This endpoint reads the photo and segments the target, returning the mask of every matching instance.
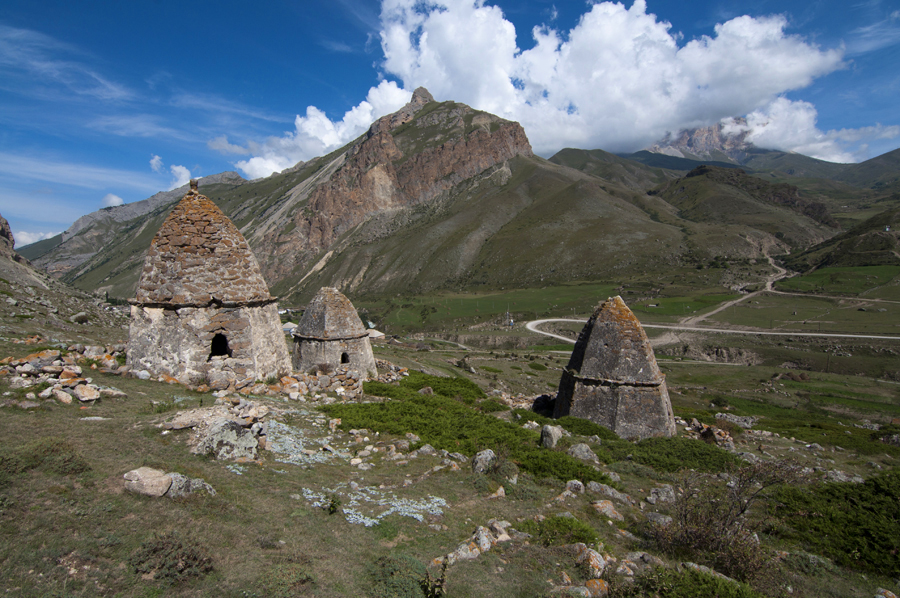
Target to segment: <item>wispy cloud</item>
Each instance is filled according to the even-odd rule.
[[[250,149],[230,143],[226,135],[222,135],[207,142],[207,147],[213,150],[224,154],[239,155],[246,155],[251,153]]]
[[[45,159],[0,152],[0,174],[9,179],[22,179],[74,186],[84,188],[102,190],[112,187],[119,187],[137,190],[143,192],[157,192],[160,186],[158,178],[139,172],[118,169],[99,167],[91,165]]]
[[[160,124],[160,118],[152,115],[142,114],[130,114],[132,115],[103,116],[90,121],[86,126],[100,131],[123,137],[137,137],[154,138],[167,137],[183,141],[189,141],[194,140],[194,136],[184,131]]]
[[[183,92],[179,92],[172,97],[171,104],[177,107],[195,109],[210,113],[221,113],[237,115],[270,122],[289,122],[290,119],[280,116],[273,115],[215,95]]]
[[[895,10],[885,18],[880,18],[872,24],[858,28],[852,31],[847,46],[848,54],[857,55],[871,52],[900,43],[900,10]]]
[[[124,200],[120,197],[114,194],[110,193],[104,196],[101,201],[102,207],[113,207],[125,204],[124,203]]]
[[[326,39],[319,42],[321,46],[333,52],[338,53],[351,53],[355,50],[348,44],[344,42],[340,41],[330,40]]]
[[[5,80],[4,88],[25,95],[33,95],[42,97],[63,93],[73,93],[102,100],[123,100],[133,97],[133,92],[123,85],[107,79],[85,60],[85,56],[78,49],[39,32],[0,25],[0,79]]]

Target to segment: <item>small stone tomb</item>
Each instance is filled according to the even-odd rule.
[[[131,300],[131,320],[127,362],[134,371],[145,370],[157,377],[172,377],[185,384],[195,385],[206,382],[213,389],[240,388],[271,377],[279,378],[291,372],[290,360],[275,301],[270,295],[255,257],[241,233],[212,201],[198,192],[196,181],[192,181],[190,190],[169,214],[152,241],[145,260],[135,299]]]
[[[293,367],[295,371],[307,373],[315,370],[328,369],[332,371],[349,370],[356,370],[360,375],[361,380],[376,376],[377,370],[367,331],[349,299],[335,288],[323,287],[310,302],[293,333],[294,346],[293,355]]]
[[[554,409],[554,417],[558,418],[568,415],[587,419],[610,429],[624,438],[672,437],[676,431],[673,414],[664,376],[659,369],[648,338],[638,320],[620,297],[616,296],[602,303],[589,318],[579,336],[569,362],[562,376]]]

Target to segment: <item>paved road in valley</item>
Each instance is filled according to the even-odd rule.
[[[807,337],[844,338],[879,340],[893,340],[900,341],[900,336],[868,335],[828,333],[802,332],[776,332],[760,330],[739,330],[679,325],[642,324],[643,328],[691,332],[707,332],[732,334],[778,336]],[[530,321],[526,323],[526,328],[533,332],[548,336],[574,344],[575,340],[570,338],[540,330],[538,326],[550,322],[572,322],[584,324],[586,320],[579,320],[567,318],[553,318]]]

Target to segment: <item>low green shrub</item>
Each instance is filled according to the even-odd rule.
[[[536,371],[546,371],[548,368],[544,365],[540,363],[533,362],[529,362],[528,367]]]
[[[491,413],[504,411],[508,411],[510,407],[494,399],[487,399],[477,403],[477,408],[484,413]]]
[[[539,521],[527,521],[521,524],[521,530],[532,535],[545,546],[557,546],[582,542],[590,546],[595,544],[598,540],[597,532],[588,524],[573,517],[556,515]]]
[[[596,451],[600,459],[606,462],[629,460],[651,467],[656,471],[673,473],[686,469],[691,469],[702,472],[721,472],[742,462],[732,454],[707,443],[680,437],[672,438],[649,438],[636,443],[624,441],[605,441]]]
[[[441,595],[442,580],[435,582],[428,574],[424,564],[409,555],[401,554],[387,555],[377,560],[371,568],[372,587],[369,594],[371,598],[430,598]]]
[[[486,372],[493,373],[502,373],[502,370],[500,369],[489,366],[481,366],[479,369]]]
[[[153,579],[165,581],[171,583],[177,583],[193,577],[205,575],[213,570],[212,560],[203,548],[196,544],[179,538],[174,532],[156,534],[148,540],[142,543],[139,549],[128,559],[128,563],[135,573],[145,575],[151,575]]]
[[[814,552],[827,555],[841,565],[856,569],[897,577],[900,573],[900,518],[898,514],[898,498],[900,494],[900,472],[894,471],[871,477],[862,484],[846,483],[825,483],[808,488],[784,487],[774,497],[780,504],[775,512],[788,527],[780,532],[786,538],[798,541]]]
[[[633,583],[616,583],[610,589],[609,598],[642,598],[646,596],[654,596],[660,598],[763,598],[763,594],[755,593],[749,585],[723,580],[707,573],[688,568],[678,571],[671,569],[657,568],[635,578]]]
[[[621,440],[612,430],[586,419],[569,416],[564,416],[556,420],[556,425],[559,425],[572,434],[586,437],[597,436],[604,440]]]
[[[472,382],[455,378],[443,386],[437,382],[446,380],[416,372],[408,378],[413,380],[410,384],[397,386],[367,383],[366,392],[395,399],[381,403],[347,404],[333,404],[321,408],[327,415],[342,419],[341,429],[363,428],[378,432],[401,436],[409,432],[417,434],[423,443],[430,443],[435,449],[461,453],[471,456],[482,449],[491,448],[499,455],[505,455],[521,469],[537,478],[552,477],[565,481],[572,480],[609,482],[607,476],[567,454],[539,448],[539,433],[480,412],[447,394],[452,393],[463,398],[474,397],[475,391],[468,387]],[[414,390],[430,385],[436,394],[420,395]]]

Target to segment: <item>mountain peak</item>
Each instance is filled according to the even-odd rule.
[[[721,122],[711,126],[683,130],[674,135],[670,133],[646,149],[650,152],[691,159],[728,161],[736,163],[742,163],[754,146],[745,140],[748,134],[746,130],[736,133],[728,132]],[[739,124],[745,124],[745,119],[734,119]]]

